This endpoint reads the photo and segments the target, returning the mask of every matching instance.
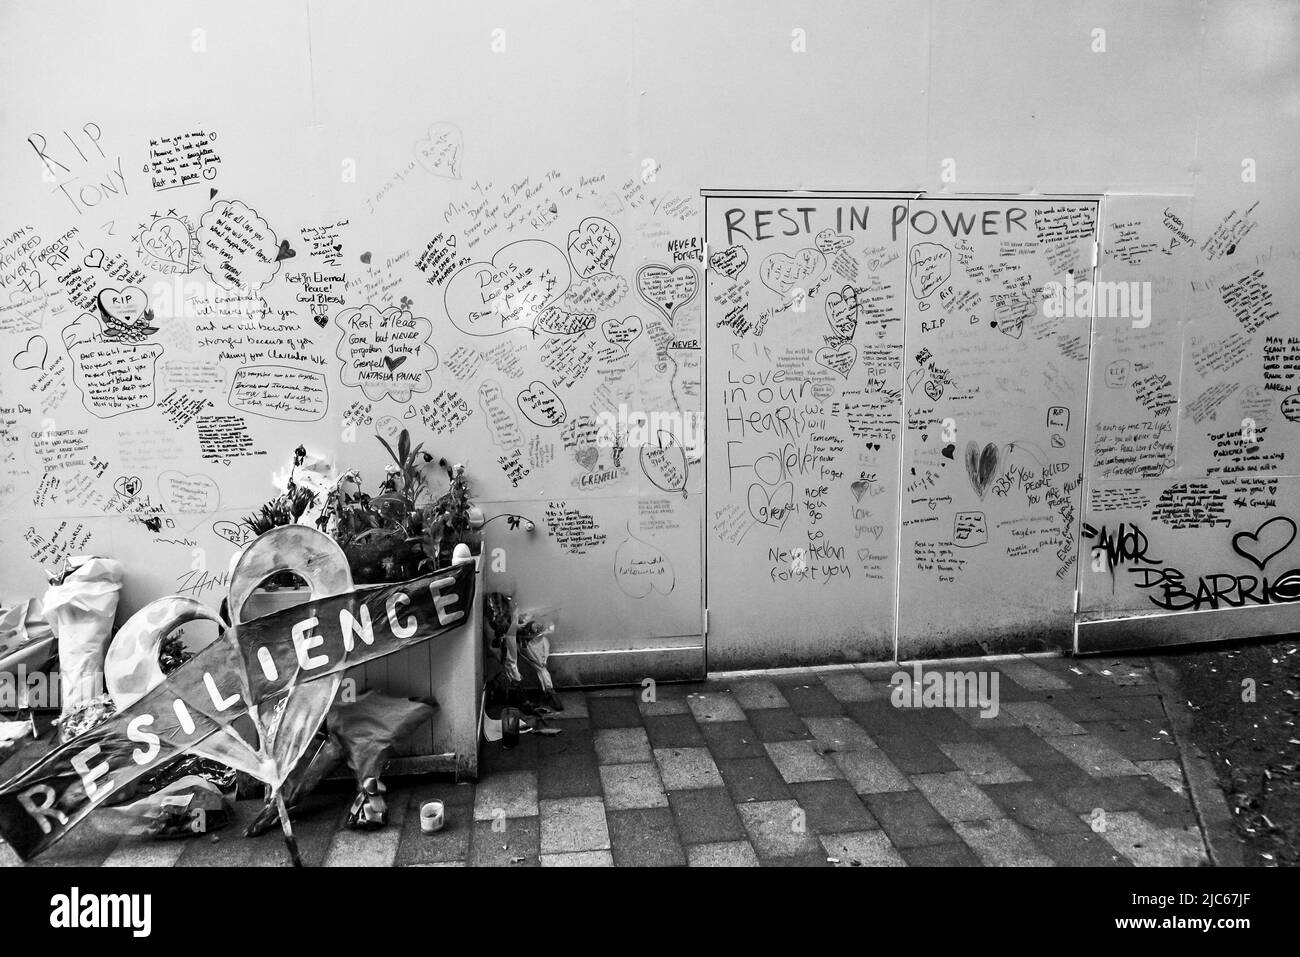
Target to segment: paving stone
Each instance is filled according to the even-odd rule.
[[[1121,867],[1132,866],[1131,862],[1124,858],[1102,837],[1089,831],[1082,833],[1035,833],[1035,839],[1045,853],[1061,866],[1108,867]]]
[[[910,735],[890,734],[873,735],[873,739],[899,770],[907,774],[932,773],[958,770],[956,765],[930,740],[914,733]]]
[[[1115,699],[1105,699],[1078,692],[1053,693],[1046,698],[1047,702],[1067,717],[1076,722],[1085,722],[1110,720],[1116,717],[1116,712],[1106,704],[1107,700],[1114,701]]]
[[[606,804],[609,810],[619,810],[635,808],[662,807],[669,805],[656,762],[651,762],[603,766],[599,768]]]
[[[689,866],[694,867],[755,867],[760,864],[752,845],[746,840],[691,845],[686,849]]]
[[[858,794],[865,794],[908,791],[913,789],[911,782],[889,759],[883,751],[841,752],[829,756]]]
[[[1085,727],[1106,742],[1109,746],[1131,761],[1158,760],[1176,760],[1178,756],[1177,745],[1162,722],[1149,719],[1136,719],[1090,723]]]
[[[830,716],[844,714],[844,706],[825,686],[818,678],[805,683],[783,687],[782,692],[789,703],[791,710],[801,716]]]
[[[822,683],[833,696],[841,703],[874,700],[871,684],[865,676],[856,670],[844,670],[825,673],[821,675]]]
[[[787,799],[791,793],[789,787],[767,755],[760,758],[724,759],[717,762],[728,792],[736,805],[756,801],[760,802]]]
[[[911,781],[935,809],[949,822],[966,821],[1003,817],[1000,807],[961,770],[943,773],[911,775]]]
[[[812,716],[802,719],[818,743],[825,749],[838,752],[849,751],[872,750],[878,747],[867,732],[851,718],[845,715],[836,716]]]
[[[1056,736],[1043,736],[1043,740],[1090,774],[1096,777],[1106,777],[1142,774],[1142,770],[1094,734],[1072,734]]]
[[[805,812],[808,826],[820,834],[872,830],[879,826],[857,793],[847,781],[841,780],[815,781],[792,784],[791,789],[798,804]]]
[[[1196,826],[1196,818],[1189,798],[1186,794],[1178,795],[1150,776],[1143,775],[1134,777],[1112,778],[1107,781],[1108,808],[1137,811],[1155,826],[1159,828]]]
[[[955,830],[986,866],[1055,866],[1055,862],[1038,847],[1028,833],[1016,822],[1004,818],[995,820],[960,822],[954,825]]]
[[[608,849],[610,845],[610,837],[606,822],[606,811],[604,801],[599,798],[582,797],[540,801],[540,853],[549,854]]]
[[[705,740],[693,716],[688,713],[679,714],[646,716],[645,727],[652,748],[704,747]]]
[[[978,727],[976,723],[961,717],[956,709],[946,708],[918,709],[912,713],[913,726],[908,729],[913,734],[918,730],[935,743],[960,742],[976,742],[983,739],[983,729]]]
[[[536,816],[507,819],[504,830],[494,830],[494,821],[479,820],[475,822],[471,843],[470,864],[477,867],[488,866],[540,866],[539,855],[539,820]]]
[[[753,846],[760,859],[764,861],[771,858],[785,858],[822,853],[822,849],[811,829],[806,826],[804,813],[794,800],[744,803],[737,808]]]
[[[771,742],[765,745],[768,755],[785,781],[792,783],[804,781],[831,780],[843,777],[842,772],[829,760],[816,749],[815,742],[808,741]]]
[[[923,846],[903,849],[901,853],[907,864],[914,867],[982,867],[982,863],[970,848],[960,841],[953,843]]]
[[[864,798],[870,811],[895,846],[901,849],[912,847],[953,842],[958,840],[957,833],[953,829],[919,792],[914,790],[909,792],[867,794]]]
[[[104,860],[102,867],[174,867],[185,850],[185,840],[160,841],[144,838],[129,838],[122,841]]]
[[[627,696],[603,697],[588,693],[587,702],[589,717],[592,727],[598,729],[641,726],[643,720],[636,698]]]
[[[591,728],[588,719],[551,720],[551,726],[557,728],[562,733],[551,735],[526,734],[521,740],[535,740],[535,746],[539,768],[552,758],[581,756],[591,760],[595,760],[595,735],[597,731]]]
[[[540,760],[538,746],[541,736],[533,735],[525,735],[520,738],[518,745],[512,748],[506,748],[500,741],[483,743],[480,748],[479,771],[481,777],[524,770],[536,770]]]
[[[764,743],[797,740],[812,740],[812,734],[799,716],[788,708],[769,708],[746,711],[749,722]]]
[[[1078,735],[1085,734],[1087,729],[1072,721],[1044,701],[1028,701],[1026,702],[1008,702],[1002,708],[1003,713],[1016,723],[1024,726],[1040,736],[1057,735]]]
[[[940,749],[977,785],[981,785],[1029,781],[1031,777],[990,744],[975,742],[939,743]]]
[[[667,697],[657,694],[655,701],[648,702],[638,699],[638,706],[643,717],[683,714],[688,714],[689,710],[685,698]]]
[[[1026,727],[990,729],[984,737],[987,742],[991,743],[1019,767],[1031,774],[1034,767],[1048,765],[1072,764],[1069,758]]]
[[[527,817],[536,816],[538,812],[538,773],[534,771],[515,771],[482,778],[477,784],[474,805],[474,820],[490,820],[498,816],[498,808],[507,817]]]
[[[723,782],[719,769],[706,747],[692,748],[655,748],[654,754],[665,789],[669,791],[693,789],[722,786]]]
[[[685,866],[686,857],[678,836],[671,811],[665,808],[611,811],[607,814],[614,861],[617,866]]]
[[[760,866],[766,868],[774,867],[806,869],[816,867],[831,867],[824,850],[818,845],[817,850],[802,853],[787,857],[760,858]]]
[[[833,858],[835,866],[866,866],[870,867],[893,866],[907,866],[907,862],[882,830],[868,830],[864,831],[819,835],[819,840],[828,858]]]
[[[1033,832],[1064,833],[1085,831],[1086,827],[1081,825],[1076,814],[1055,801],[1043,788],[1031,782],[991,785],[984,790],[1013,819]]]
[[[628,728],[601,729],[595,732],[594,747],[599,763],[605,765],[652,761],[651,747],[645,727]]]
[[[598,766],[594,755],[563,755],[543,761],[538,770],[538,797],[544,799],[600,796],[602,792]]]
[[[889,733],[904,734],[916,734],[912,722],[916,714],[916,710],[895,708],[886,700],[872,700],[874,701],[846,703],[845,707],[846,713],[874,739],[880,735]]]
[[[549,854],[541,854],[540,863],[542,867],[612,867],[614,863],[611,851],[607,850],[585,851]]]
[[[580,691],[560,691],[558,696],[564,709],[562,713],[567,718],[584,718],[589,716],[585,692]]]
[[[1107,812],[1105,827],[1100,834],[1114,849],[1140,867],[1172,867],[1201,866],[1209,863],[1202,838],[1196,827],[1180,828],[1157,828],[1135,811]]]
[[[765,756],[766,752],[753,727],[746,720],[735,722],[713,722],[702,725],[701,730],[707,746],[716,759]]]
[[[1032,660],[1025,658],[999,662],[998,669],[1018,685],[1032,691],[1046,691],[1070,689],[1069,683],[1059,676],[1041,667]]]
[[[408,808],[406,801],[388,801],[389,821],[387,827],[376,831],[354,830],[343,827],[336,830],[323,863],[325,867],[392,867],[395,861]]]
[[[474,806],[472,802],[472,789],[425,782],[412,789],[407,798],[408,807],[394,864],[398,866],[463,861],[468,857],[474,818]],[[422,833],[420,826],[420,806],[434,799],[444,802],[444,826],[442,830],[429,834]]]
[[[66,836],[33,860],[29,866],[56,867],[66,866],[83,867],[99,867],[124,838],[121,826],[108,815],[97,811],[92,813],[78,826],[67,832]],[[236,843],[225,839],[228,834],[242,833],[242,818],[237,816],[235,821],[217,833],[222,837],[219,843],[230,844]],[[0,866],[5,866],[5,857],[11,858],[14,866],[23,866],[15,853],[0,841]],[[263,804],[260,800],[236,803],[250,805],[249,813],[254,816]],[[187,841],[191,845],[197,842]]]
[[[746,833],[729,792],[724,788],[705,788],[707,789],[674,791],[669,794],[669,799],[683,843],[687,845],[728,842],[743,839]]]
[[[746,711],[777,708],[785,709],[789,707],[787,700],[773,682],[760,679],[750,679],[730,683],[730,689],[736,701]]]
[[[1134,762],[1141,769],[1179,796],[1185,795],[1185,783],[1182,766],[1178,760],[1172,759],[1163,759],[1159,760],[1138,760]]]
[[[746,717],[744,710],[729,691],[717,691],[687,696],[686,702],[697,723],[745,721]]]

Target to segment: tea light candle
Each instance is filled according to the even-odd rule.
[[[440,831],[445,825],[445,810],[442,802],[434,800],[421,805],[420,814],[421,829],[423,833],[434,833]]]

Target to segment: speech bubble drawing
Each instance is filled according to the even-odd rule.
[[[203,267],[215,283],[225,289],[255,291],[274,277],[280,267],[280,243],[270,225],[253,209],[241,201],[223,201],[214,204],[200,219],[199,248]]]
[[[921,310],[927,309],[930,304],[923,301],[951,276],[952,255],[950,250],[940,244],[924,242],[913,246],[909,252],[909,281],[913,294]]]
[[[69,348],[69,356],[73,360],[74,382],[81,391],[85,408],[99,418],[110,418],[118,415],[151,407],[155,404],[155,365],[164,348],[156,344],[136,344],[92,341],[79,343]]]
[[[415,158],[427,172],[440,177],[457,180],[461,179],[461,166],[463,154],[463,134],[459,127],[449,122],[437,122],[429,126],[426,137],[415,144]]]
[[[572,275],[567,257],[554,245],[543,240],[518,240],[499,249],[490,262],[471,263],[454,273],[447,283],[444,294],[444,304],[450,320],[461,332],[476,336],[494,336],[516,329],[532,331],[539,325],[544,308],[562,297],[570,285]]]
[[[954,521],[953,544],[957,547],[973,547],[987,543],[988,538],[987,524],[984,513],[980,511],[958,511],[955,515]]]
[[[580,280],[573,283],[565,294],[563,303],[566,308],[577,311],[589,311],[602,312],[614,308],[626,297],[629,291],[628,281],[622,276],[605,274],[599,274],[587,280]]]
[[[709,258],[709,265],[717,272],[732,280],[737,279],[747,265],[749,260],[748,251],[742,246],[738,244],[726,248],[712,254]]]
[[[699,291],[699,276],[697,270],[689,264],[682,264],[672,268],[662,264],[650,263],[638,268],[635,277],[635,284],[638,292],[646,302],[658,309],[670,323],[675,313],[694,299]]]
[[[433,385],[429,372],[438,366],[438,354],[431,344],[432,324],[428,319],[414,316],[410,311],[394,306],[381,310],[368,303],[362,306],[346,308],[336,315],[334,321],[342,332],[335,354],[343,362],[340,374],[343,385],[360,388],[369,400],[376,401],[388,396],[398,402],[409,403],[412,393],[429,391]]]
[[[645,475],[657,488],[667,492],[682,492],[684,498],[688,494],[686,488],[689,472],[689,466],[685,450],[672,433],[660,429],[656,434],[655,443],[640,446],[640,464]]]
[[[578,228],[569,233],[567,249],[574,271],[581,277],[586,279],[598,274],[611,274],[614,260],[621,246],[621,236],[617,228],[607,220],[600,217],[589,217],[582,220]]]
[[[533,380],[526,389],[520,392],[517,398],[517,404],[523,413],[533,424],[543,427],[553,427],[562,424],[568,416],[561,398],[551,388],[541,381]]]
[[[784,298],[796,286],[805,287],[824,270],[826,264],[824,254],[813,248],[807,247],[797,251],[793,257],[782,253],[773,253],[766,257],[760,266],[759,276],[764,285]]]
[[[629,316],[624,319],[607,319],[601,325],[601,329],[604,336],[609,343],[619,347],[626,353],[630,344],[641,336],[644,327],[641,318],[637,316]]]

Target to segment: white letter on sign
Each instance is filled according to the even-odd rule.
[[[329,657],[322,655],[312,657],[308,654],[310,649],[324,644],[324,638],[317,635],[308,637],[306,633],[312,630],[319,623],[318,618],[313,616],[294,625],[292,629],[292,639],[296,650],[299,666],[305,670],[312,670],[329,664]]]
[[[88,746],[72,758],[70,762],[81,778],[87,797],[93,797],[97,790],[96,780],[108,773],[109,769],[107,762],[101,762],[92,769],[89,765],[89,761],[99,755],[101,750],[98,744]]]
[[[413,636],[419,627],[415,617],[408,617],[404,623],[399,623],[396,616],[398,606],[409,604],[410,600],[404,592],[394,592],[388,599],[386,605],[386,612],[389,625],[393,635],[400,640]]]

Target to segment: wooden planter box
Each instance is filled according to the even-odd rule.
[[[418,645],[349,670],[344,677],[357,680],[357,693],[370,688],[400,698],[433,696],[439,706],[430,722],[399,743],[385,773],[391,774],[445,772],[473,780],[477,778],[480,700],[482,685],[482,608],[483,566],[479,559],[473,608],[467,622],[459,628]],[[304,587],[255,592],[246,603],[243,615],[245,620],[276,612],[308,601],[309,591]]]

